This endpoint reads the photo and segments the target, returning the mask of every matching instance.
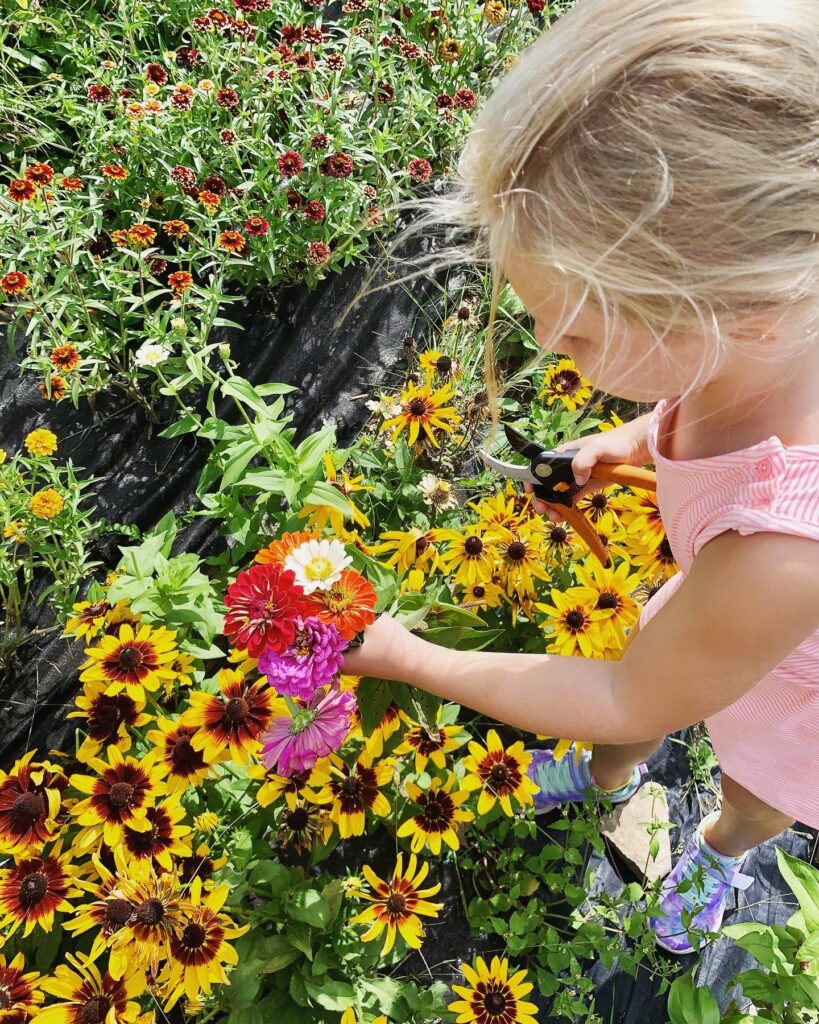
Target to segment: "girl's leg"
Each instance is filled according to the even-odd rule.
[[[631,744],[613,745],[594,744],[591,763],[591,774],[596,785],[603,790],[613,790],[622,787],[632,778],[635,767],[649,758],[657,749],[663,741],[662,737],[658,739]]]
[[[719,816],[703,830],[703,837],[712,849],[725,856],[739,857],[750,849],[779,834],[794,823],[794,819],[767,804],[729,777],[722,775],[722,798]]]

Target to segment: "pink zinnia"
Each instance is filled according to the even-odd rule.
[[[340,748],[347,736],[356,702],[353,693],[331,689],[324,694],[317,693],[309,705],[298,711],[295,716],[285,715],[274,720],[268,731],[260,737],[262,743],[261,760],[267,769],[286,777],[312,768],[318,759]]]
[[[225,617],[224,632],[239,649],[246,650],[251,657],[256,657],[266,648],[276,651],[283,651],[292,643],[296,632],[296,621],[303,615],[309,615],[312,610],[301,587],[296,582],[293,570],[286,570],[280,565],[256,564],[241,573],[228,588],[225,601],[228,610]]]
[[[283,695],[300,698],[306,701],[311,700],[319,689],[334,682],[343,662],[343,652],[348,645],[334,625],[326,623],[315,617],[296,620],[296,633],[292,644],[283,652],[267,650],[260,655],[258,665],[260,673],[267,676],[268,683]]]

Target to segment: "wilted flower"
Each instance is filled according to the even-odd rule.
[[[458,503],[452,484],[448,481],[432,474],[425,474],[421,479],[418,485],[418,489],[422,495],[422,499],[425,504],[440,511],[457,507]]]

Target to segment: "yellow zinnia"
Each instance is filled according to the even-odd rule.
[[[63,510],[64,500],[60,493],[52,487],[36,492],[29,500],[28,507],[33,515],[39,519],[51,519],[57,516]]]
[[[24,445],[30,454],[36,456],[50,456],[57,448],[57,437],[53,432],[47,429],[42,428],[31,431],[24,440]]]

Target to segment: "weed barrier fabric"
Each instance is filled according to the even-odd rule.
[[[276,290],[272,301],[253,296],[228,305],[225,316],[243,325],[244,331],[222,331],[219,338],[229,342],[240,373],[253,382],[280,381],[298,386],[287,402],[299,440],[329,420],[337,424],[339,444],[349,444],[368,416],[362,398],[377,385],[399,384],[404,377],[403,340],[412,330],[421,305],[438,291],[434,281],[419,280],[372,294],[357,305],[337,337],[329,341],[331,328],[368,273],[362,266],[328,278],[311,291],[298,286]],[[99,396],[93,414],[84,402],[77,411],[68,400],[52,406],[42,400],[32,374],[19,378],[16,359],[0,357],[0,435],[4,448],[16,449],[31,429],[46,426],[58,435],[61,458],[71,458],[84,479],[97,477],[92,500],[108,523],[134,524],[147,531],[171,508],[178,514],[195,504],[195,485],[209,449],[190,435],[163,440],[139,406],[110,395]],[[42,757],[52,748],[72,751],[74,723],[66,717],[78,689],[77,667],[83,659],[82,645],[49,632],[20,649],[0,690],[0,767],[7,768],[28,749],[37,748]],[[464,916],[454,867],[441,863],[440,877],[446,912],[429,926],[422,957],[412,953],[397,972],[423,980],[460,981],[459,962],[504,950],[500,937],[473,935]],[[658,994],[658,983],[642,969],[635,978],[591,962],[586,971],[596,984],[595,1009],[602,1020],[627,1024],[666,1024],[666,999]],[[777,869],[773,842],[750,854],[746,869],[755,879],[725,921],[785,922],[796,906]],[[676,851],[699,820],[699,809],[682,747],[667,741],[650,763],[652,775],[666,786],[673,823],[672,846]],[[752,965],[750,956],[723,939],[703,953],[698,979],[726,1006],[730,979]],[[368,860],[378,872],[395,854],[383,835],[339,847],[324,867],[333,868]],[[199,518],[179,534],[175,549],[210,554],[221,540],[206,518]],[[592,855],[596,886],[616,892],[629,878],[612,856]],[[816,837],[804,829],[777,840],[788,851],[809,861],[816,853]],[[129,540],[110,533],[102,538],[91,555],[109,569],[118,561],[117,545]],[[26,624],[32,630],[47,629],[51,622],[47,601]],[[541,1007],[540,1024],[559,1021],[547,1013],[548,1001],[534,992],[530,997]],[[218,412],[230,418],[227,402]],[[694,959],[680,958],[686,968]]]

